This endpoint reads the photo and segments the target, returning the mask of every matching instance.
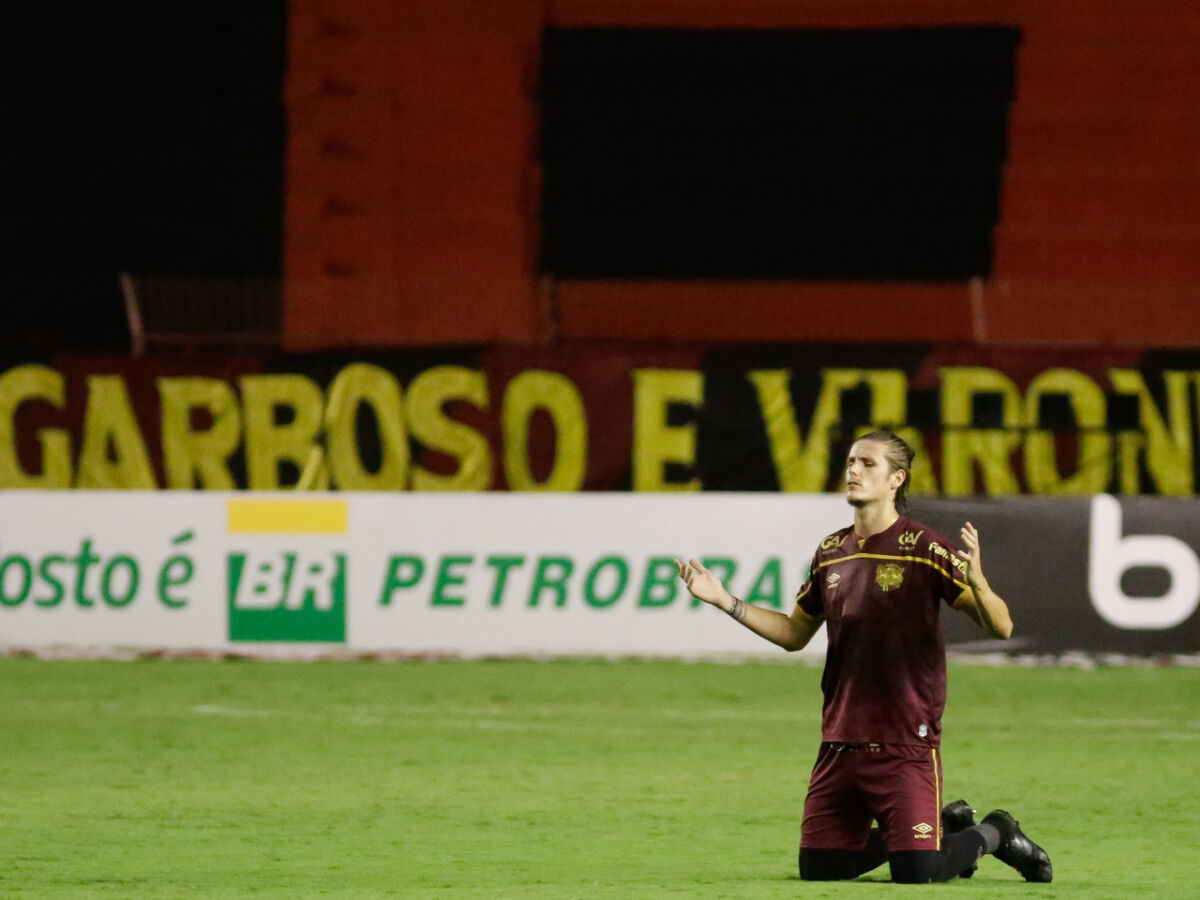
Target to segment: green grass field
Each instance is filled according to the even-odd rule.
[[[976,879],[923,889],[882,884],[886,868],[855,884],[806,884],[798,880],[795,860],[802,800],[818,739],[819,669],[797,664],[714,665],[634,662],[261,663],[184,661],[46,661],[0,658],[0,798],[0,898],[590,897],[873,897],[928,890],[983,897],[1194,898],[1200,890],[1200,669],[1108,668],[1098,670],[953,666],[944,751],[947,799],[964,796],[981,810],[1009,807],[1053,856],[1056,878],[1052,885],[1026,885],[1014,871],[985,858]]]

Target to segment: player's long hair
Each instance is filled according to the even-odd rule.
[[[908,510],[908,490],[911,477],[911,467],[916,454],[914,449],[905,441],[893,432],[885,430],[878,430],[859,436],[856,440],[868,440],[885,445],[885,456],[892,471],[902,470],[905,474],[905,478],[897,490],[893,503],[898,513],[906,514]]]

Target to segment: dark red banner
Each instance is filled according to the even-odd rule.
[[[1191,495],[1197,479],[1196,440],[1200,354],[891,345],[712,347],[597,344],[580,349],[425,350],[383,355],[333,354],[148,358],[69,357],[11,366],[0,372],[0,487],[94,488],[428,490],[708,490],[821,492],[838,488],[845,453],[854,436],[876,426],[895,428],[918,449],[913,494],[956,496],[1138,494]]]

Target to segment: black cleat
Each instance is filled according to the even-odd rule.
[[[974,815],[975,811],[966,801],[960,799],[946,805],[941,811],[942,824],[944,833],[953,834],[975,825]]]
[[[974,815],[975,811],[966,801],[960,799],[945,806],[941,812],[942,829],[944,834],[952,834],[960,832],[975,825]],[[960,873],[958,877],[965,878],[971,878],[977,870],[977,864],[972,864],[969,868]]]
[[[1006,810],[995,810],[984,817],[982,824],[994,826],[1000,832],[1000,843],[994,853],[996,858],[1017,870],[1028,882],[1049,883],[1052,879],[1052,866],[1048,854],[1021,831],[1019,824]]]

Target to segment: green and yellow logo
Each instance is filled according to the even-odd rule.
[[[346,638],[346,554],[312,549],[282,548],[277,540],[227,556],[227,582],[229,634],[230,641],[344,642]],[[233,499],[227,503],[227,531],[231,534],[277,538],[305,534],[345,534],[348,530],[348,510],[345,500],[253,500]]]

